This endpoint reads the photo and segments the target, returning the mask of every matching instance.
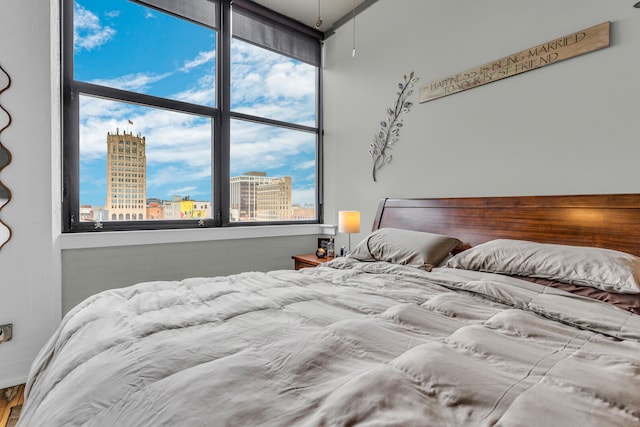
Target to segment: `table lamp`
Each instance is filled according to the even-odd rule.
[[[348,233],[349,239],[348,254],[351,250],[350,239],[350,233],[360,233],[360,211],[339,211],[338,224],[338,232],[343,233]]]

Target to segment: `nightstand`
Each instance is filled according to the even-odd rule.
[[[304,254],[298,255],[291,256],[295,263],[295,270],[299,270],[303,268],[315,267],[321,264],[325,263],[334,259],[334,257],[319,258],[314,254]]]

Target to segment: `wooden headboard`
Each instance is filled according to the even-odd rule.
[[[472,246],[497,238],[518,239],[549,243],[609,248],[640,256],[640,194],[608,194],[602,195],[536,196],[410,199],[381,199],[379,205],[372,230],[387,227],[400,228],[451,235]]]

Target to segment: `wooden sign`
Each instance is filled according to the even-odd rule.
[[[609,21],[533,47],[449,77],[429,83],[421,88],[419,92],[419,102],[422,103],[513,76],[573,57],[609,46],[610,22]]]

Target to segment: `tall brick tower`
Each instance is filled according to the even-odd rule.
[[[146,219],[146,157],[145,150],[146,144],[145,137],[134,136],[132,132],[120,134],[118,128],[115,134],[107,133],[107,194],[105,206],[109,213],[108,218],[113,221],[126,220],[141,220]]]

